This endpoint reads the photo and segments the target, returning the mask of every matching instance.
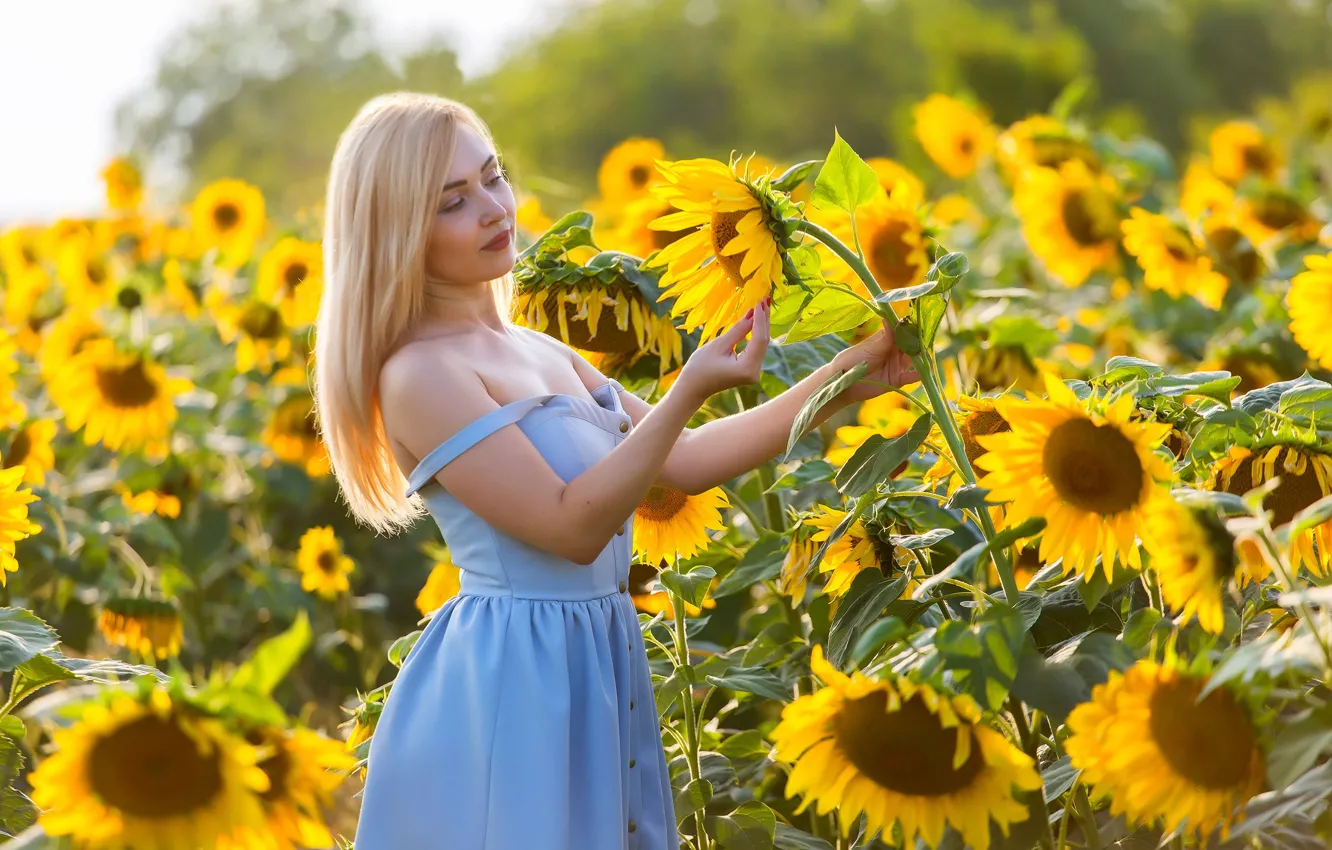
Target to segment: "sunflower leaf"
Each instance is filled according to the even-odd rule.
[[[962,485],[944,504],[944,508],[954,510],[977,509],[988,506],[986,499],[990,491],[975,484],[969,484]]]
[[[396,667],[401,668],[411,650],[419,639],[423,632],[423,629],[417,629],[395,640],[391,645],[387,654],[388,660]]]
[[[724,850],[768,850],[774,847],[774,838],[777,822],[775,814],[766,804],[756,800],[750,800],[743,803],[731,813],[711,820],[711,831]]]
[[[1298,378],[1291,380],[1274,383],[1248,392],[1233,401],[1234,407],[1252,415],[1278,407],[1282,399],[1288,392],[1292,394],[1292,401],[1302,398],[1298,391],[1309,389],[1326,389],[1330,385],[1314,378],[1306,371]]]
[[[797,414],[792,424],[784,459],[788,461],[791,451],[810,427],[819,411],[841,392],[860,380],[868,370],[868,364],[862,361],[849,370],[833,374],[811,393]]]
[[[708,675],[705,680],[714,685],[736,691],[758,695],[783,703],[790,703],[794,699],[791,686],[775,674],[763,667],[736,667],[721,675]]]
[[[745,553],[736,566],[719,581],[713,592],[713,599],[748,590],[762,581],[774,578],[779,574],[785,558],[785,552],[780,535],[765,530],[760,537]]]
[[[820,289],[804,307],[799,321],[784,337],[781,344],[786,345],[857,328],[874,314],[857,296],[838,286],[829,285]]]
[[[27,609],[3,606],[0,610],[0,670],[9,671],[26,661],[55,648],[59,642],[57,634],[41,619]]]
[[[773,179],[770,185],[775,190],[789,193],[802,183],[814,169],[822,164],[822,160],[808,160],[792,166],[779,176]]]
[[[819,482],[832,480],[836,473],[836,468],[822,458],[804,463],[794,470],[785,474],[764,491],[764,494],[780,491],[800,490]]]
[[[947,310],[948,301],[941,291],[935,291],[915,300],[912,304],[912,311],[913,319],[920,334],[922,350],[933,348],[938,329]]]
[[[707,566],[699,566],[687,573],[680,573],[671,568],[658,574],[657,580],[669,590],[696,607],[701,607],[708,591],[711,581],[716,575],[715,570]]]
[[[308,617],[304,611],[300,611],[291,625],[283,632],[264,641],[236,671],[229,679],[228,687],[233,689],[248,690],[267,696],[289,672],[310,645],[312,633]]]
[[[888,581],[878,570],[862,570],[856,577],[839,606],[830,628],[827,657],[834,666],[841,666],[847,658],[852,640],[867,627],[878,619],[881,612],[900,597],[910,580],[910,576],[904,575]]]
[[[774,835],[773,847],[777,850],[833,850],[832,846],[825,840],[783,823],[777,823]]]
[[[846,143],[835,128],[835,141],[817,176],[811,201],[817,209],[840,209],[853,216],[857,207],[869,202],[882,190],[876,172]]]
[[[1315,765],[1320,756],[1332,750],[1332,717],[1325,709],[1280,726],[1266,759],[1269,778],[1274,789],[1284,789]]]
[[[675,805],[677,822],[682,823],[687,817],[695,812],[703,809],[712,798],[713,790],[711,782],[703,777],[691,781],[675,795]]]
[[[851,497],[858,497],[873,490],[878,484],[891,478],[892,474],[917,450],[929,433],[933,414],[923,412],[905,433],[891,439],[884,439],[880,434],[873,435],[858,449],[837,474],[835,484],[840,491]]]

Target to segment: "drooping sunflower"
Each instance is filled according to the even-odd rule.
[[[54,468],[55,461],[52,443],[57,431],[57,424],[51,419],[38,419],[11,434],[7,449],[0,456],[0,469],[23,467],[22,482],[40,486],[45,484],[46,473]]]
[[[1165,493],[1172,476],[1171,463],[1155,452],[1171,429],[1168,423],[1131,421],[1135,401],[1129,393],[1110,403],[1092,398],[1083,403],[1059,378],[1046,374],[1047,400],[1007,398],[996,399],[997,412],[1013,427],[1011,432],[976,437],[986,452],[975,463],[989,473],[977,483],[990,491],[991,502],[1007,502],[1006,524],[1013,528],[1035,515],[1047,519],[1038,554],[1047,564],[1062,556],[1065,572],[1094,577],[1098,555],[1108,579],[1117,556],[1124,565],[1136,569],[1141,565],[1136,536],[1150,504]]]
[[[925,226],[910,199],[910,190],[899,183],[895,195],[877,192],[874,199],[857,207],[854,234],[850,217],[840,210],[814,211],[809,212],[810,220],[825,227],[846,245],[854,245],[857,236],[867,265],[880,287],[885,291],[912,286],[923,282],[930,267],[926,246]],[[819,245],[822,272],[827,279],[848,284],[866,298],[871,297],[868,289],[857,273],[831,250]]]
[[[900,677],[876,681],[857,671],[847,677],[825,660],[821,645],[812,647],[811,669],[825,687],[784,707],[781,720],[771,733],[774,758],[794,765],[786,784],[786,798],[805,794],[796,815],[815,803],[820,816],[836,809],[841,832],[847,836],[863,811],[867,819],[867,833],[892,842],[894,827],[899,826],[906,845],[938,846],[950,825],[969,847],[988,850],[992,821],[1006,837],[1012,824],[1026,820],[1030,812],[1016,794],[1041,788],[1040,776],[1031,759],[982,718],[981,710],[969,696],[955,695]]]
[[[1094,271],[1113,269],[1116,264],[1121,221],[1117,206],[1115,181],[1107,174],[1094,174],[1082,160],[1065,161],[1058,169],[1033,169],[1016,184],[1012,202],[1021,219],[1023,232],[1030,250],[1044,263],[1051,275],[1070,287],[1080,286]]]
[[[1297,513],[1325,496],[1332,495],[1332,454],[1319,447],[1309,446],[1288,437],[1267,437],[1259,440],[1252,448],[1232,446],[1225,457],[1214,464],[1206,487],[1241,495],[1275,477],[1282,478],[1276,487],[1264,500],[1263,508],[1272,512],[1272,524],[1275,528],[1290,522]],[[1318,577],[1332,573],[1332,519],[1304,532],[1291,541],[1291,556],[1296,568],[1302,566]]]
[[[300,539],[297,559],[302,578],[301,584],[302,590],[316,593],[323,599],[330,600],[350,590],[349,574],[355,569],[354,561],[343,553],[342,545],[331,526],[309,528]]]
[[[1286,297],[1286,303],[1290,317],[1290,330],[1296,342],[1323,368],[1332,369],[1332,314],[1332,254],[1320,256],[1311,254],[1305,257],[1306,270],[1294,277]]]
[[[1137,259],[1144,272],[1144,282],[1150,288],[1162,291],[1174,298],[1191,296],[1213,310],[1219,309],[1228,287],[1228,279],[1213,268],[1211,260],[1189,232],[1163,215],[1150,213],[1138,206],[1130,210],[1130,217],[1122,223],[1125,250]]]
[[[212,295],[219,290],[213,289],[204,298],[211,310],[220,339],[227,344],[236,343],[236,369],[242,373],[255,370],[266,374],[289,356],[292,350],[291,335],[279,309],[271,303],[259,297],[251,297],[240,303],[230,302],[222,295]]]
[[[48,387],[52,401],[64,412],[68,428],[73,431],[83,428],[85,445],[101,442],[112,451],[141,447],[149,455],[161,457],[167,454],[167,442],[178,413],[173,398],[194,388],[189,379],[168,376],[164,368],[140,351],[120,351],[112,339],[89,340]]]
[[[17,355],[18,346],[16,341],[5,329],[0,329],[0,427],[12,427],[23,421],[27,415],[27,407],[17,394],[17,384],[15,376],[19,366]]]
[[[835,434],[840,445],[826,451],[825,458],[829,463],[840,467],[848,461],[865,441],[876,433],[889,440],[906,433],[919,414],[912,404],[896,392],[888,392],[863,401],[857,411],[857,424],[837,427]]]
[[[191,228],[198,246],[203,250],[218,249],[223,266],[234,268],[248,260],[256,241],[263,232],[266,225],[265,203],[262,193],[255,187],[238,179],[222,179],[206,186],[197,194],[191,206]]]
[[[1223,841],[1239,807],[1264,788],[1265,776],[1257,729],[1245,705],[1229,688],[1219,687],[1199,701],[1206,680],[1148,661],[1140,661],[1124,672],[1111,671],[1108,681],[1093,688],[1091,701],[1077,706],[1066,719],[1070,734],[1065,750],[1096,794],[1109,794],[1113,815],[1126,815],[1133,824],[1163,823],[1167,830],[1181,828],[1201,840],[1218,829]]]
[[[29,490],[20,488],[23,477],[23,467],[0,469],[0,587],[7,585],[7,573],[17,571],[16,542],[41,532],[41,526],[30,521],[28,505],[39,498]]]
[[[114,596],[104,601],[98,623],[99,630],[109,643],[126,648],[146,658],[164,659],[178,654],[183,642],[183,623],[175,604],[170,600],[154,596]]]
[[[310,477],[316,478],[330,475],[330,462],[314,418],[314,401],[308,390],[301,388],[277,405],[264,429],[262,439],[282,461],[301,466]]]
[[[939,94],[933,94],[913,107],[914,133],[929,157],[950,177],[961,178],[974,172],[980,159],[993,149],[995,132],[987,117],[973,107],[954,98]]]
[[[415,599],[416,607],[423,616],[437,609],[461,591],[461,568],[453,563],[450,555],[445,554],[434,564],[425,583]]]
[[[671,308],[672,316],[685,316],[685,332],[702,327],[701,342],[717,335],[777,288],[779,297],[785,290],[782,252],[794,246],[789,239],[794,227],[783,222],[798,214],[787,198],[770,188],[770,175],[764,174],[752,179],[737,172],[734,162],[729,165],[710,159],[693,159],[658,165],[667,181],[652,188],[653,193],[680,211],[655,219],[649,226],[653,230],[690,232],[645,260],[644,267],[667,267],[660,283],[665,288],[660,299],[675,298]]]
[[[672,562],[677,558],[687,558],[709,545],[708,531],[725,528],[721,510],[731,506],[726,495],[719,486],[694,495],[662,485],[653,485],[635,510],[633,525],[633,552],[651,564],[657,564],[664,559]]]
[[[1151,565],[1158,578],[1164,602],[1179,613],[1180,621],[1186,623],[1196,616],[1203,630],[1220,635],[1224,626],[1223,597],[1239,566],[1233,537],[1215,512],[1209,509],[1183,505],[1169,498],[1161,500],[1148,512],[1142,536],[1144,546],[1151,556]]]
[[[296,850],[309,847],[331,847],[334,843],[323,813],[332,804],[332,796],[346,775],[356,765],[356,758],[348,752],[343,742],[329,739],[308,728],[290,729],[263,728],[250,731],[245,737],[264,754],[258,765],[268,778],[269,788],[261,795],[266,822],[262,830],[240,829],[227,840],[219,843],[218,850],[246,850],[263,847],[273,850]]]
[[[1252,122],[1233,120],[1221,124],[1212,131],[1209,140],[1209,146],[1212,169],[1218,177],[1232,185],[1238,184],[1247,177],[1256,176],[1265,179],[1274,178],[1282,160],[1275,146],[1262,129]]]
[[[321,244],[317,242],[309,242],[293,237],[284,237],[265,254],[259,265],[256,287],[260,299],[268,303],[276,303],[287,327],[298,328],[313,323],[317,317],[323,288],[323,265]]]
[[[257,763],[259,751],[213,718],[176,704],[166,692],[158,688],[145,697],[116,694],[107,705],[90,705],[75,725],[53,732],[56,752],[40,763],[30,776],[33,801],[43,809],[38,821],[48,835],[70,837],[79,847],[94,850],[174,850],[215,846],[240,830],[264,828],[264,814],[260,797],[270,784]]]
[[[520,289],[514,301],[519,323],[559,338],[574,348],[612,356],[614,361],[626,361],[649,355],[657,355],[662,372],[683,361],[682,338],[667,316],[658,316],[639,289],[627,283],[604,285],[590,279],[585,285],[554,286],[537,289]]]
[[[999,135],[996,145],[996,158],[1010,182],[1016,182],[1032,168],[1058,169],[1063,163],[1074,159],[1082,161],[1091,171],[1100,171],[1101,160],[1089,142],[1075,135],[1062,121],[1048,115],[1036,115],[1017,121]]]
[[[655,139],[636,137],[624,140],[611,149],[603,159],[598,171],[598,188],[601,196],[606,203],[621,206],[646,196],[662,180],[654,166],[657,161],[666,159],[665,150],[661,142]]]

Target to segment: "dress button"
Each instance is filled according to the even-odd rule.
[[[616,531],[616,536],[622,536],[624,533],[624,529],[625,528],[621,527]]]
[[[635,759],[631,758],[629,761],[629,767],[631,768],[635,767],[636,763]]]
[[[626,433],[629,429],[629,424],[626,422],[621,422],[619,427],[620,433]]]
[[[629,708],[632,710],[635,706],[635,703],[632,699],[629,704]]]
[[[628,823],[628,832],[632,833],[636,831],[636,823],[631,819]]]
[[[623,593],[627,591],[627,583],[621,582],[619,586],[619,591]]]

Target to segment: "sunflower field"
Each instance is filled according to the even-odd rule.
[[[914,134],[933,171],[858,153],[835,130],[821,159],[677,159],[655,138],[625,138],[601,162],[597,195],[552,220],[533,196],[521,204],[513,321],[558,337],[645,400],[660,398],[692,352],[770,294],[774,337],[760,383],[713,396],[692,425],[751,408],[809,377],[851,344],[888,327],[922,379],[849,407],[831,403],[865,368],[830,372],[795,418],[785,453],[748,474],[700,495],[654,486],[635,512],[633,597],[646,638],[683,847],[694,849],[1328,847],[1332,825],[1332,78],[1309,80],[1286,100],[1215,126],[1205,147],[1178,161],[1156,142],[1088,126],[1072,92],[1043,113],[1000,127],[974,102],[939,92],[914,105]],[[210,183],[181,209],[150,209],[135,161],[109,162],[103,215],[15,225],[0,234],[0,668],[9,678],[0,718],[0,833],[16,846],[162,850],[350,847],[365,756],[395,673],[431,613],[459,591],[459,570],[432,523],[393,539],[354,526],[338,501],[308,385],[322,287],[319,209],[271,221],[261,192],[239,178]]]

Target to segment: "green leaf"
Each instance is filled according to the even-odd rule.
[[[419,639],[424,630],[418,629],[400,637],[391,644],[387,654],[388,659],[396,668],[401,668],[411,650]]]
[[[960,486],[944,504],[944,508],[955,510],[988,508],[986,499],[990,491],[986,489],[970,483]]]
[[[821,459],[806,462],[802,464],[793,471],[785,474],[764,491],[764,494],[790,490],[799,490],[816,483],[831,480],[838,471],[828,461]]]
[[[1094,381],[1099,384],[1107,384],[1111,385],[1132,379],[1143,379],[1165,374],[1165,369],[1158,364],[1141,358],[1120,355],[1112,357],[1107,361],[1104,373]]]
[[[260,644],[248,659],[238,667],[228,684],[231,688],[252,691],[259,694],[268,695],[282,681],[309,646],[311,638],[311,630],[307,614],[302,610],[288,629]]]
[[[908,629],[902,620],[894,616],[885,616],[875,621],[857,639],[848,658],[853,664],[860,665],[883,647],[904,639],[908,633]]]
[[[834,481],[836,487],[847,496],[856,498],[872,490],[879,484],[889,479],[895,469],[905,461],[917,450],[929,433],[933,415],[924,412],[913,423],[907,432],[887,441],[879,434],[872,435],[860,446],[838,473]]]
[[[940,280],[940,286],[936,291],[940,294],[945,293],[953,288],[960,279],[970,271],[969,260],[963,252],[949,252],[935,261],[927,272],[926,280]]]
[[[1267,771],[1272,787],[1276,789],[1284,789],[1316,764],[1321,756],[1332,751],[1332,716],[1324,709],[1314,711],[1306,717],[1278,725],[1275,739],[1267,756]]]
[[[976,566],[993,551],[1003,549],[1024,538],[1034,536],[1045,528],[1046,520],[1042,517],[1031,517],[1016,527],[1005,529],[997,533],[993,540],[980,542],[966,550],[948,567],[922,582],[913,594],[913,598],[919,600],[927,598],[932,591],[949,580],[956,579],[969,582],[973,579]]]
[[[729,759],[735,761],[745,761],[766,758],[770,751],[770,747],[765,741],[759,730],[750,729],[729,736],[718,746],[718,751]]]
[[[874,315],[871,309],[857,296],[835,285],[827,285],[818,291],[805,307],[799,321],[781,340],[781,345],[791,344],[830,334],[844,332],[858,327]]]
[[[832,846],[825,840],[783,823],[777,823],[774,835],[774,841],[773,845],[776,850],[833,850]]]
[[[1072,766],[1070,756],[1065,755],[1052,763],[1042,770],[1043,790],[1043,796],[1048,805],[1071,789],[1081,772]]]
[[[59,643],[59,637],[44,621],[26,609],[14,607],[0,608],[0,670],[9,671],[26,661],[40,654],[54,649]]]
[[[1314,423],[1326,425],[1332,418],[1332,386],[1327,385],[1319,386],[1311,384],[1290,389],[1281,395],[1278,405],[1278,412],[1290,418],[1300,425],[1305,427]]]
[[[1026,630],[1021,616],[1016,609],[1006,603],[996,603],[987,608],[970,623],[959,620],[947,620],[935,631],[933,644],[943,661],[944,669],[950,671],[956,681],[979,702],[993,710],[999,708],[1010,690],[1019,671],[1020,653],[1026,639]]]
[[[779,191],[790,192],[802,183],[815,168],[821,165],[822,160],[808,160],[792,166],[771,182],[771,187]]]
[[[946,297],[937,290],[917,299],[912,304],[912,312],[913,320],[920,334],[922,350],[933,347],[938,329],[946,312],[948,303]]]
[[[846,661],[852,640],[879,617],[881,612],[900,597],[910,580],[909,576],[903,575],[891,580],[885,578],[878,570],[863,570],[855,577],[846,595],[839,604],[829,632],[827,655],[829,662],[839,667]]]
[[[743,803],[730,814],[717,817],[712,823],[712,833],[724,850],[771,850],[774,845],[774,835],[777,824],[776,816],[766,804],[756,800],[750,800]]]
[[[792,687],[775,674],[763,667],[737,667],[728,671],[723,675],[706,677],[707,681],[715,685],[735,691],[754,694],[785,703],[791,702],[794,698]]]
[[[874,299],[877,303],[884,304],[900,302],[920,298],[933,292],[940,287],[940,282],[936,280],[908,287],[902,287],[885,291]]]
[[[811,201],[817,209],[840,209],[853,216],[856,208],[872,200],[881,189],[876,172],[841,138],[835,129],[835,141],[817,176]]]
[[[0,732],[17,741],[23,740],[26,735],[26,727],[23,721],[15,715],[9,714],[0,719]]]
[[[1202,490],[1191,488],[1176,488],[1171,491],[1172,497],[1181,504],[1189,507],[1214,510],[1225,516],[1246,516],[1250,513],[1242,498],[1238,495],[1223,491]]]
[[[890,535],[890,542],[894,545],[913,550],[927,548],[956,534],[953,528],[934,528],[916,535],[896,536]]]
[[[713,794],[712,784],[706,779],[700,778],[691,781],[675,795],[675,806],[677,823],[682,823],[695,812],[703,809],[712,798]]]
[[[1161,375],[1144,380],[1135,392],[1135,397],[1140,398],[1157,395],[1168,396],[1178,396],[1186,394],[1200,395],[1212,398],[1224,404],[1229,404],[1231,392],[1241,382],[1242,378],[1223,371],[1208,371],[1191,373],[1180,375]]]
[[[991,345],[1021,347],[1034,357],[1042,356],[1060,341],[1058,335],[1046,325],[1029,316],[1000,316],[992,320],[988,327],[988,338]]]
[[[1285,394],[1289,392],[1295,393],[1292,397],[1292,402],[1298,409],[1304,406],[1302,391],[1307,389],[1320,390],[1327,389],[1330,384],[1313,378],[1307,371],[1296,379],[1274,383],[1251,391],[1234,400],[1233,406],[1251,415],[1276,408]]]
[[[700,607],[706,597],[710,583],[717,573],[709,566],[699,566],[684,575],[670,568],[658,574],[657,580],[669,590],[696,607]]]
[[[808,397],[793,421],[785,453],[788,458],[792,450],[812,424],[818,412],[836,396],[859,380],[866,373],[868,366],[866,362],[862,361],[849,370],[832,375],[816,388]]]
[[[759,538],[745,553],[736,566],[719,581],[713,592],[713,599],[720,598],[736,593],[748,591],[762,581],[772,579],[779,575],[786,554],[782,536],[773,532],[764,530]]]

